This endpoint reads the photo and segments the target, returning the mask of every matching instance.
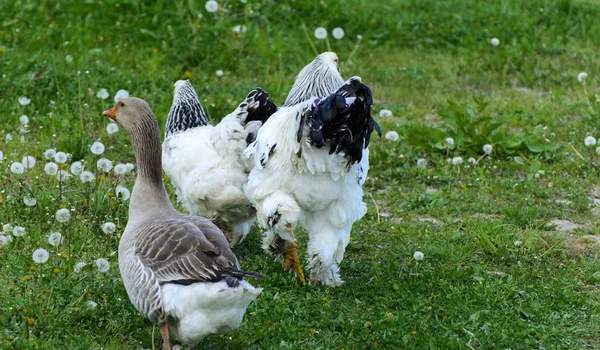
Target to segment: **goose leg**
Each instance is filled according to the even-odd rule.
[[[285,229],[288,231],[289,236],[293,238],[293,242],[286,242],[286,248],[284,254],[284,271],[287,272],[292,268],[293,268],[297,276],[302,284],[305,284],[305,277],[303,273],[302,267],[299,260],[298,246],[295,240],[291,226],[290,226]]]
[[[166,350],[171,350],[170,342],[170,338],[168,324],[169,323],[165,322],[160,325],[160,332],[163,339],[163,349]]]

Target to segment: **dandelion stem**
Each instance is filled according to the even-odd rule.
[[[356,43],[347,60],[347,62],[350,62],[353,57],[357,51],[360,46],[362,38],[358,38]]]
[[[569,145],[578,156],[584,161],[585,161],[585,159],[581,154],[581,153],[577,151],[577,149],[572,145],[574,144],[569,144]]]
[[[379,225],[380,221],[380,213],[378,205],[373,196],[369,191],[369,196],[370,196],[375,206],[377,215],[377,222]]]
[[[328,51],[332,51],[329,40],[328,41],[328,36],[325,37],[325,38],[327,49],[328,47]]]
[[[594,114],[594,110],[590,102],[589,96],[587,90],[587,86],[585,82],[585,79],[583,79],[582,84],[584,92],[585,98],[586,96],[586,101],[591,113]]]
[[[84,133],[84,129],[83,114],[81,96],[81,81],[80,72],[78,72],[78,97],[79,113],[81,130],[82,134]]]
[[[318,55],[319,54],[317,49],[316,48],[309,35],[307,29],[306,25],[303,22],[302,27],[302,28],[307,40],[309,43],[315,54],[316,55]]]

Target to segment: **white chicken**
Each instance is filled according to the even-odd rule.
[[[242,191],[247,179],[251,164],[248,159],[242,156],[242,152],[255,138],[258,130],[264,122],[277,108],[268,98],[269,94],[258,88],[250,92],[245,100],[230,114],[225,117],[215,126],[210,125],[194,89],[188,80],[175,82],[174,98],[166,126],[162,157],[163,169],[175,187],[178,199],[191,214],[210,218],[223,230],[232,246],[242,241],[250,230],[256,218],[254,209]]]
[[[297,252],[297,245],[293,230],[299,222],[308,232],[307,258],[311,271],[311,281],[330,286],[338,286],[342,283],[338,266],[343,258],[353,223],[363,217],[366,212],[362,188],[368,172],[368,146],[371,133],[376,129],[381,136],[379,127],[370,114],[372,98],[370,89],[355,77],[344,83],[337,69],[337,55],[328,52],[324,60],[321,55],[300,73],[286,102],[259,130],[256,141],[247,148],[244,154],[255,160],[255,165],[250,174],[245,189],[246,195],[257,211],[258,222],[266,230],[262,246],[275,254],[283,254],[285,271],[293,268],[300,280],[305,281]],[[336,87],[322,89],[312,93],[302,86],[312,86],[318,81],[339,82]]]

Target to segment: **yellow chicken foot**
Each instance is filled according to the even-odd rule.
[[[302,267],[299,260],[298,247],[297,243],[293,242],[293,243],[288,244],[284,254],[284,272],[288,272],[292,267],[302,284],[305,284],[305,279]]]

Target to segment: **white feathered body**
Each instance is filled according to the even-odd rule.
[[[248,304],[260,294],[263,288],[255,288],[243,279],[236,288],[229,287],[225,281],[214,283],[195,283],[190,285],[166,284],[161,287],[163,305],[165,312],[169,317],[169,327],[173,336],[184,344],[196,344],[208,335],[213,334],[227,333],[239,327],[241,323]]]
[[[234,236],[238,238],[234,244],[240,242],[247,233],[255,220],[255,212],[243,191],[243,186],[247,181],[249,162],[247,158],[242,157],[242,152],[246,147],[248,134],[257,130],[262,123],[253,120],[244,127],[239,123],[239,107],[215,126],[209,125],[200,126],[167,136],[163,144],[163,168],[175,187],[178,199],[190,213],[214,219],[218,218],[230,226]]]
[[[368,171],[368,149],[364,149],[362,160],[347,167],[348,162],[343,153],[329,154],[329,147],[316,148],[308,142],[306,129],[300,143],[296,140],[300,121],[299,115],[307,104],[303,103],[295,106],[280,108],[259,130],[256,142],[245,151],[246,156],[254,157],[255,166],[251,172],[245,190],[247,196],[257,210],[257,216],[261,226],[272,228],[266,233],[265,246],[277,235],[285,240],[292,241],[286,229],[298,222],[308,231],[309,241],[307,250],[312,276],[327,285],[340,285],[341,281],[337,264],[341,262],[346,247],[349,242],[352,224],[364,216],[367,207],[362,200],[363,192],[362,187]],[[277,220],[273,220],[273,214],[277,212]],[[268,152],[275,146],[270,156]]]

